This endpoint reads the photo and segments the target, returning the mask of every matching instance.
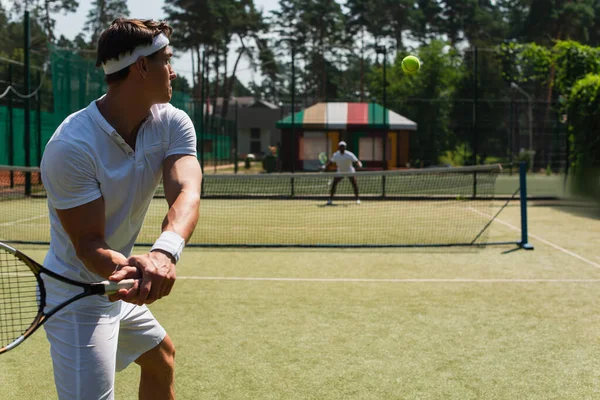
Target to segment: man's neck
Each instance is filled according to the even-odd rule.
[[[123,138],[129,144],[135,143],[135,139],[139,128],[143,120],[147,117],[150,112],[151,104],[140,103],[139,92],[123,86],[109,87],[106,96],[97,102],[98,110],[109,123]]]

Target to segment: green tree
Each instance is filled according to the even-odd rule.
[[[420,47],[416,53],[422,62],[422,70],[416,75],[407,75],[402,71],[401,62],[404,55],[400,53],[388,71],[388,99],[392,99],[386,106],[418,123],[418,133],[411,135],[411,147],[413,151],[410,156],[412,165],[428,166],[437,164],[440,156],[455,148],[458,142],[453,131],[452,114],[453,99],[465,72],[461,64],[460,54],[445,42],[433,39],[430,44]],[[382,84],[383,79],[381,67],[376,66],[370,80],[370,90],[381,102]]]
[[[578,80],[590,73],[600,74],[600,49],[588,46],[572,41],[557,41],[553,48],[554,62],[557,70],[555,78],[555,84],[560,93],[568,95],[572,88]]]
[[[14,15],[12,19],[8,13],[0,14],[0,20],[4,17],[6,22],[1,24],[0,31],[2,34],[2,39],[0,42],[0,52],[4,53],[7,57],[16,61],[23,62],[24,58],[24,31],[23,16],[18,14]],[[30,46],[33,51],[30,54],[31,66],[37,66],[42,65],[47,57],[47,37],[44,30],[43,21],[38,18],[30,18]]]
[[[309,86],[306,66],[309,50],[305,44],[308,42],[308,27],[303,17],[304,10],[302,7],[301,0],[279,0],[278,9],[272,11],[269,20],[271,27],[271,31],[276,38],[273,42],[273,48],[275,53],[275,57],[287,60],[282,66],[281,88],[280,86],[281,97],[289,100],[291,96],[292,84],[291,69],[290,65],[292,52],[295,54],[296,72],[296,83],[301,82],[294,87],[297,94],[308,97]]]
[[[378,44],[385,38],[392,40],[397,50],[404,49],[404,36],[412,27],[413,23],[413,19],[416,15],[416,9],[413,5],[415,1],[409,0],[347,0],[345,5],[348,10],[347,14],[348,20],[348,26],[350,33],[355,34],[362,32],[367,32],[374,38],[374,42]]]
[[[593,26],[590,32],[590,37],[589,44],[593,46],[600,46],[600,1],[596,1],[594,7],[594,13],[595,17]]]
[[[353,47],[352,55],[348,55],[344,69],[352,71],[351,63],[358,57],[360,68],[360,73],[356,82],[360,82],[360,99],[363,100],[365,95],[364,76],[366,71],[365,64],[368,60],[367,52],[381,45],[389,46],[389,41],[393,42],[397,52],[405,48],[404,37],[411,27],[411,17],[414,17],[415,10],[412,6],[413,1],[403,0],[347,0],[345,6],[347,10],[347,17],[346,30],[349,42]],[[341,92],[353,91],[357,88],[340,88]]]
[[[281,88],[279,76],[281,72],[281,68],[276,58],[275,53],[267,38],[259,38],[256,43],[257,43],[258,52],[257,56],[260,70],[263,78],[259,84],[253,84],[253,92],[256,97],[264,99],[276,103],[280,102]]]
[[[218,5],[216,0],[197,1],[183,0],[166,0],[164,8],[167,17],[174,29],[172,40],[173,47],[183,51],[190,50],[195,54],[197,78],[193,83],[195,96],[198,100],[203,83],[199,80],[201,76],[208,76],[210,72],[210,66],[202,65],[202,52],[210,61],[211,57],[217,64],[219,47],[222,41],[219,32],[220,19]]]
[[[253,0],[206,0],[202,1],[180,0],[167,0],[164,9],[175,30],[173,38],[173,46],[182,50],[192,50],[196,55],[198,76],[204,75],[210,76],[210,68],[202,72],[204,67],[201,63],[201,52],[205,52],[213,67],[213,88],[212,95],[217,98],[221,93],[225,100],[222,110],[222,118],[227,117],[229,99],[233,90],[236,81],[235,77],[241,57],[245,56],[252,59],[256,50],[265,43],[258,44],[261,34],[266,30],[267,26],[264,22],[261,12],[256,9]],[[237,56],[231,74],[227,70],[229,50],[233,45],[237,46]],[[199,97],[199,89],[202,82],[196,82],[196,96]]]
[[[388,12],[382,14],[387,16],[388,35],[394,42],[397,51],[403,51],[406,47],[404,41],[405,37],[413,27],[413,19],[416,13],[413,6],[414,2],[413,0],[383,0],[380,5]]]
[[[37,19],[44,28],[48,41],[54,42],[55,38],[53,33],[56,22],[52,15],[60,12],[67,13],[72,13],[76,12],[79,5],[78,0],[13,0],[13,12],[19,15],[22,15],[25,7],[29,7],[33,18]]]
[[[574,169],[573,189],[576,193],[594,197],[600,201],[600,186],[598,182],[598,172],[600,168],[600,137],[598,133],[600,129],[600,89],[600,75],[594,74],[588,74],[573,85],[567,105],[568,114],[570,150],[570,161]]]
[[[521,39],[524,33],[525,23],[529,10],[529,5],[530,1],[518,0],[497,0],[496,4],[502,20],[506,23],[507,30],[505,36],[506,39]]]
[[[88,13],[84,30],[90,34],[90,43],[95,45],[96,44],[101,33],[112,21],[119,17],[126,17],[129,15],[129,11],[126,0],[93,0],[90,9]]]
[[[597,0],[555,0],[551,1],[543,0],[531,0],[531,5],[524,26],[524,39],[527,41],[534,41],[540,44],[551,45],[553,40],[565,40],[570,39],[585,42],[589,40],[595,19],[595,7],[597,7]]]
[[[550,82],[550,74],[553,61],[552,51],[546,47],[533,43],[524,44],[512,42],[500,45],[497,49],[497,57],[502,67],[502,73],[506,87],[510,86],[512,82],[519,84],[519,86],[526,87],[529,92],[534,93],[535,97],[543,98]]]
[[[225,119],[228,113],[230,100],[234,88],[234,84],[238,82],[236,76],[238,66],[241,59],[244,55],[252,61],[255,53],[258,48],[259,56],[268,57],[268,49],[264,49],[267,45],[267,41],[261,41],[260,34],[266,32],[268,27],[260,11],[256,9],[253,0],[233,1],[231,8],[223,11],[224,15],[230,16],[230,21],[226,23],[223,31],[225,40],[224,44],[225,48],[225,57],[229,52],[229,47],[235,37],[239,43],[237,50],[237,56],[231,73],[229,76],[226,69],[224,76],[224,89],[223,96],[224,100],[223,104],[221,117]],[[252,44],[248,43],[250,40]]]
[[[181,92],[187,94],[191,94],[192,89],[186,77],[182,76],[178,76],[175,80],[172,81],[172,87],[173,91]]]
[[[280,37],[276,45],[287,52],[279,56],[289,57],[292,45],[295,49],[296,57],[299,66],[300,78],[303,84],[302,90],[306,100],[311,96],[320,99],[333,98],[337,97],[337,93],[330,91],[333,87],[332,80],[328,75],[332,65],[340,66],[349,47],[345,36],[345,18],[340,4],[333,0],[279,0],[280,9],[272,13],[273,32]]]
[[[427,43],[429,40],[434,39],[438,36],[438,28],[441,24],[442,14],[442,6],[439,1],[435,0],[415,0],[415,6],[412,26],[411,31],[413,37],[422,44]]]
[[[453,46],[464,40],[473,45],[486,45],[500,43],[506,36],[507,24],[503,17],[500,7],[495,1],[487,0],[446,0],[442,2],[442,8],[441,17],[437,27],[438,33],[447,35],[450,42]]]

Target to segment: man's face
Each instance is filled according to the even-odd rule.
[[[167,103],[171,100],[172,92],[171,81],[177,77],[170,63],[170,60],[173,54],[169,46],[167,46],[159,51],[155,56],[148,60],[148,89],[151,99],[157,104]]]
[[[342,153],[344,153],[344,152],[346,148],[344,145],[339,145],[341,146],[338,146],[339,151]]]

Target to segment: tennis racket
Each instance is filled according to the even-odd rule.
[[[82,298],[95,295],[111,295],[122,289],[130,289],[134,284],[135,280],[131,279],[114,282],[105,281],[91,284],[78,282],[61,276],[44,268],[43,266],[19,251],[5,244],[0,242],[0,355],[15,348],[29,337],[53,315],[66,306]],[[81,293],[62,303],[45,313],[46,295],[42,274],[82,289]]]
[[[328,158],[327,154],[325,152],[321,152],[318,156],[318,159],[321,165],[319,170],[323,170],[323,166],[324,166],[327,164]]]

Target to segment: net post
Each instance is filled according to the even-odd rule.
[[[520,200],[521,222],[521,240],[519,244],[520,247],[527,250],[532,250],[535,248],[528,241],[528,229],[527,206],[527,176],[527,162],[524,161],[520,163],[519,175],[520,191]]]

